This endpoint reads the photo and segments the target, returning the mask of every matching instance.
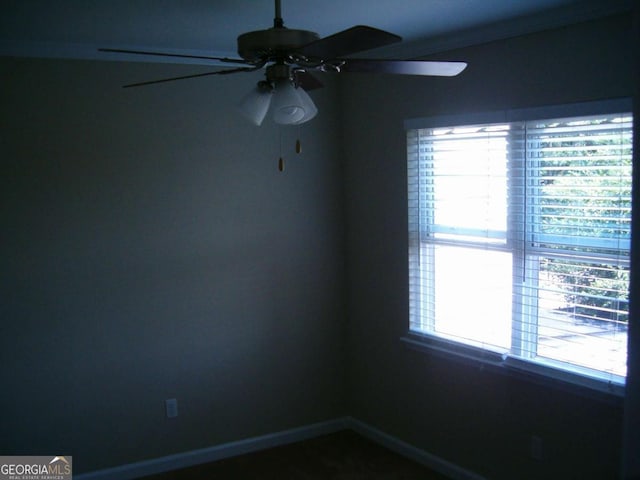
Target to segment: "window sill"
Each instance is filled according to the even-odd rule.
[[[558,369],[541,364],[518,359],[502,353],[466,345],[431,335],[409,332],[399,339],[407,348],[480,369],[490,371],[547,387],[559,389],[575,394],[612,404],[622,406],[624,397],[625,386]]]

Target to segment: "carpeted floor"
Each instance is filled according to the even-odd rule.
[[[446,477],[434,472],[423,466],[374,443],[350,430],[340,432],[297,443],[279,447],[166,473],[144,477],[144,480],[246,480],[446,480]]]

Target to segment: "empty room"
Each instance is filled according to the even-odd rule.
[[[262,453],[344,434],[434,473],[433,479],[640,479],[640,366],[637,207],[638,24],[638,2],[575,0],[327,0],[178,1],[6,0],[0,4],[0,217],[2,224],[0,339],[0,478],[23,478],[39,457],[83,480],[187,477],[178,472]],[[256,478],[313,478],[311,460]],[[330,460],[344,466],[324,478],[378,478],[337,457]],[[379,478],[410,478],[390,467]]]

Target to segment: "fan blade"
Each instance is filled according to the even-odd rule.
[[[299,52],[309,58],[336,58],[345,56],[362,51],[380,47],[401,41],[402,39],[397,35],[368,26],[355,26],[348,29],[310,43],[302,47]]]
[[[213,75],[221,75],[234,73],[238,72],[249,71],[254,71],[262,68],[262,65],[255,67],[241,67],[237,68],[197,74],[188,75],[184,76],[167,78],[163,79],[140,82],[132,84],[124,85],[123,88],[137,87],[155,84],[180,80],[201,77]]]
[[[187,58],[211,60],[215,60],[228,63],[236,63],[247,64],[246,60],[221,57],[215,57],[194,55],[182,54],[176,54],[160,52],[156,52],[132,50],[118,49],[104,48],[100,48],[97,50],[103,52],[120,53],[142,55],[158,56],[180,58]]]
[[[314,76],[308,72],[304,70],[294,70],[295,79],[297,84],[305,90],[308,91],[324,87],[323,83]]]
[[[433,61],[411,60],[382,60],[360,59],[343,59],[344,64],[339,67],[339,72],[378,73],[383,73],[409,75],[440,76],[455,76],[462,72],[468,65],[464,62]]]

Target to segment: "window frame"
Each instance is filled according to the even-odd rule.
[[[608,397],[620,398],[624,396],[625,384],[604,380],[593,375],[588,368],[572,367],[573,371],[553,367],[553,361],[542,363],[526,361],[527,359],[482,347],[447,339],[433,334],[411,330],[410,323],[412,314],[410,310],[406,334],[401,337],[401,341],[409,348],[442,356],[448,360],[460,361],[484,368],[488,367],[507,374],[523,377],[547,384],[585,388],[589,391],[603,393]],[[510,124],[548,118],[561,118],[607,114],[615,112],[633,112],[632,101],[629,97],[608,100],[520,109],[418,118],[405,120],[404,125],[406,131],[420,129],[498,123]],[[522,252],[524,262],[531,256],[532,252]],[[510,246],[509,250],[515,254],[519,250]],[[502,247],[497,245],[490,250],[499,251]],[[512,322],[518,321],[514,312]],[[409,232],[409,242],[414,241]],[[534,335],[536,331],[530,331],[528,335]],[[633,172],[634,177],[639,173]]]

